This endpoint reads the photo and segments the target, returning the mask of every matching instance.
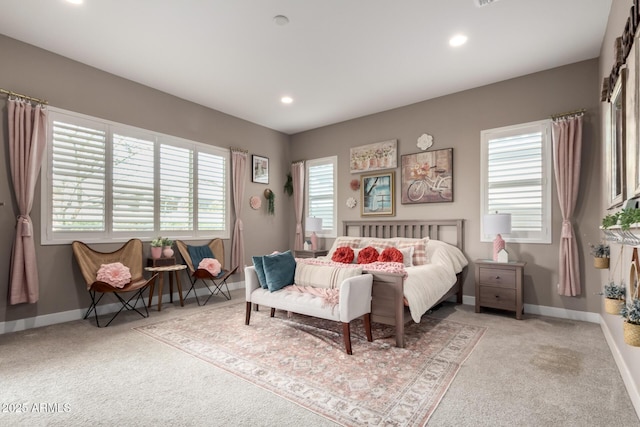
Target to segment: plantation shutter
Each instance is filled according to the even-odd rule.
[[[226,192],[226,160],[224,157],[202,152],[198,152],[198,176],[197,180],[198,208],[197,214],[199,230],[224,230],[226,222],[226,214],[225,201],[227,197]]]
[[[154,141],[113,134],[113,162],[112,193],[113,231],[154,231]]]
[[[308,169],[308,216],[318,218],[322,218],[322,232],[332,232],[335,228],[335,201],[334,162],[330,159],[322,161],[307,161]]]
[[[160,144],[160,230],[193,230],[193,151],[188,149],[165,144]]]
[[[85,121],[70,122],[54,121],[52,128],[52,160],[51,169],[52,177],[51,200],[51,230],[55,232],[74,231],[105,231],[105,211],[106,173],[105,162],[106,140],[106,131],[104,127]]]

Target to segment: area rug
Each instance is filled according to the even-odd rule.
[[[269,308],[252,312],[250,326],[244,326],[245,306],[241,304],[205,310],[190,315],[136,328],[140,332],[203,360],[338,423],[349,426],[420,426],[425,424],[446,392],[462,364],[472,352],[486,328],[424,316],[420,324],[411,323],[406,326],[405,349],[396,348],[392,328],[373,322],[373,342],[367,342],[362,322],[357,320],[352,323],[352,357],[345,353],[340,324],[333,322],[277,311],[275,318],[269,318]]]

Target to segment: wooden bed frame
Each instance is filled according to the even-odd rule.
[[[453,219],[449,220],[357,221],[343,221],[343,235],[348,236],[384,238],[393,238],[397,237],[418,238],[430,237],[430,239],[441,240],[456,246],[463,252],[464,246],[464,228],[462,219]],[[404,304],[403,280],[402,275],[367,271],[373,274],[372,304],[371,321],[394,326],[396,330],[396,346],[404,348],[404,326],[411,318],[408,308]],[[467,269],[466,266],[462,272],[457,274],[457,281],[434,306],[456,295],[457,304],[462,304],[462,289]]]

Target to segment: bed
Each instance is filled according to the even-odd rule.
[[[371,321],[395,326],[397,347],[404,347],[404,325],[411,320],[419,322],[422,315],[432,307],[455,296],[458,304],[462,304],[462,290],[468,262],[463,254],[464,234],[463,219],[451,219],[449,220],[357,221],[343,221],[343,236],[378,239],[392,239],[396,241],[415,239],[425,239],[427,250],[434,259],[430,259],[427,265],[406,268],[406,278],[403,274],[374,271],[366,271],[373,274],[372,305]],[[423,284],[438,281],[438,289],[431,289]],[[429,291],[423,293],[423,288]]]

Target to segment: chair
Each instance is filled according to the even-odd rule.
[[[97,324],[100,328],[97,312],[97,305],[106,293],[112,294],[121,302],[122,306],[113,316],[105,326],[110,324],[124,308],[135,311],[143,317],[148,317],[148,311],[142,296],[143,291],[149,287],[153,288],[157,274],[148,279],[143,278],[143,246],[140,239],[131,239],[118,250],[108,253],[99,252],[91,248],[81,241],[73,241],[72,246],[73,252],[87,285],[87,289],[91,297],[91,304],[84,317],[86,319],[93,310]],[[131,274],[131,281],[122,288],[116,288],[104,282],[96,280],[97,274],[102,264],[106,264],[119,262],[128,267]],[[141,299],[146,314],[144,314],[135,307]],[[136,298],[135,302],[131,304],[132,298]],[[131,296],[126,295],[132,292]],[[99,292],[100,296],[96,297]]]
[[[183,259],[189,270],[190,274],[191,287],[184,298],[185,300],[193,290],[198,305],[201,305],[196,292],[196,283],[201,280],[210,294],[202,305],[205,305],[213,295],[220,294],[224,296],[229,301],[231,297],[227,282],[228,278],[237,271],[238,267],[236,266],[230,270],[224,270],[224,248],[222,239],[217,238],[210,241],[206,246],[209,247],[214,258],[220,262],[221,266],[221,272],[219,276],[213,276],[208,270],[202,269],[198,269],[193,262],[189,250],[189,245],[182,241],[177,240],[176,245]],[[214,289],[212,290],[208,283],[210,281],[213,285]],[[224,288],[226,289],[226,294]]]

